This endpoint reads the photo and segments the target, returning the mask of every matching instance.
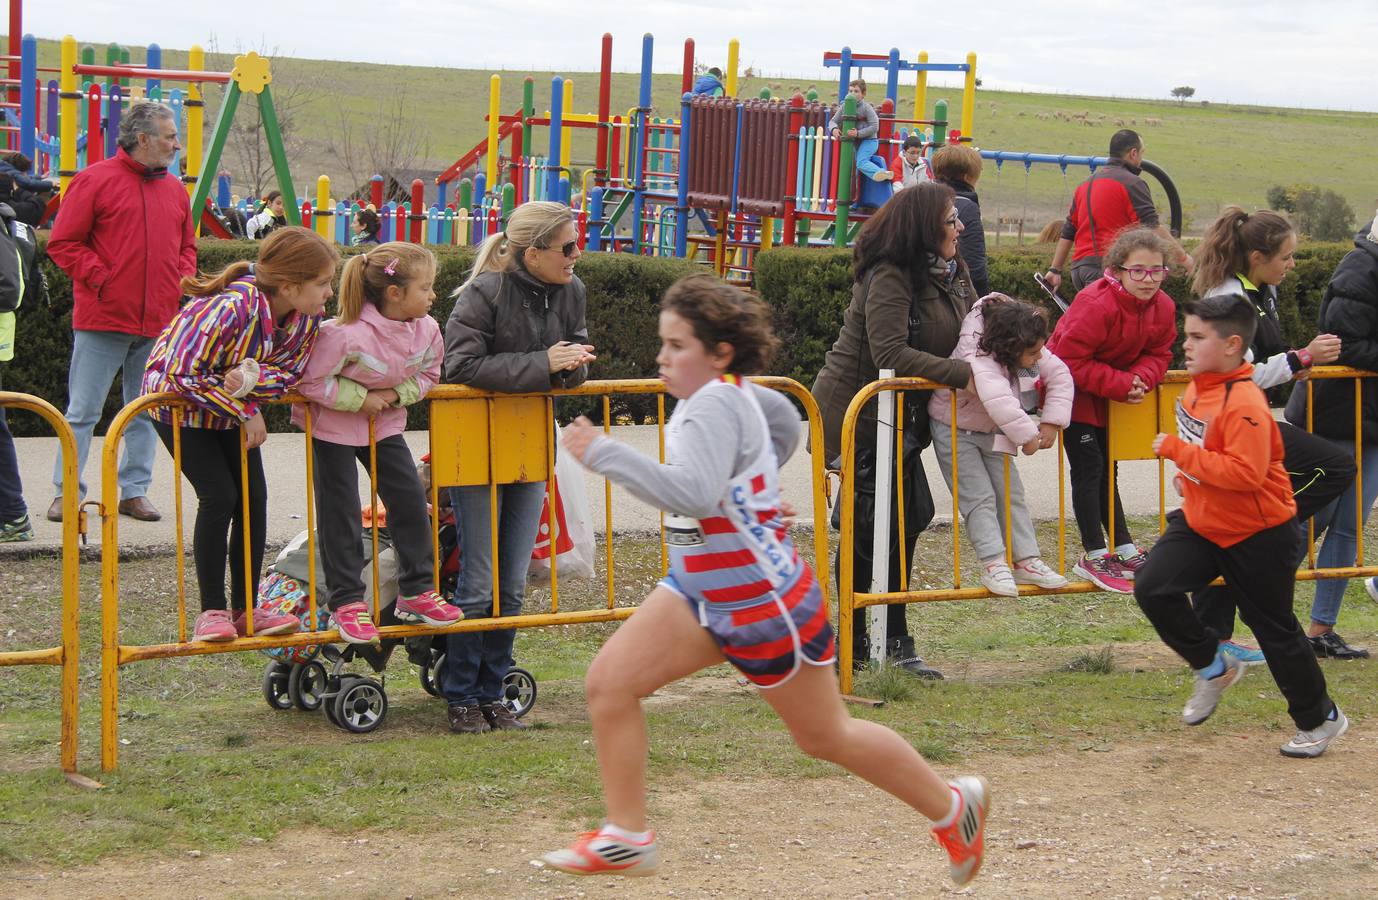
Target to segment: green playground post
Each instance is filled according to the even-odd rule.
[[[503,185],[501,189],[500,211],[501,219],[504,229],[509,218],[515,207],[515,185],[508,183]]]
[[[473,199],[473,186],[472,181],[468,178],[461,179],[457,193],[457,202],[458,208],[466,211],[466,213],[471,211]]]
[[[204,172],[216,172],[234,119],[241,93],[237,83],[232,81],[227,85],[222,106],[212,136],[211,144],[207,152],[204,167]],[[202,213],[212,187],[216,179],[207,177],[198,179],[195,193],[193,197],[191,211],[194,225],[199,229]]]
[[[265,140],[267,141],[281,193],[284,198],[293,197],[293,202],[284,206],[288,224],[296,226],[301,226],[301,216],[285,153],[284,145],[269,86],[265,84],[258,99],[262,120]]]
[[[838,154],[835,226],[833,236],[834,246],[839,247],[846,247],[847,225],[852,197],[851,192],[855,163],[856,143],[853,138],[845,137],[848,131],[857,127],[856,100],[849,95],[845,100],[841,129],[843,135],[838,142]]]
[[[529,77],[524,80],[523,87],[522,112],[523,121],[522,132],[522,152],[534,156],[534,149],[532,143],[532,127],[529,120],[534,116],[534,88],[533,79]]]
[[[934,126],[933,143],[938,147],[946,145],[947,141],[948,119],[948,102],[944,99],[940,99],[935,103],[934,114]]]

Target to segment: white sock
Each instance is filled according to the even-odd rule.
[[[600,829],[599,833],[605,836],[639,844],[644,844],[649,842],[653,836],[653,831],[637,832],[632,832],[621,828],[611,823],[605,823]]]
[[[1108,555],[1109,551],[1103,548],[1095,551],[1088,551],[1086,555],[1089,559],[1099,559]]]
[[[950,825],[955,821],[961,806],[961,802],[960,795],[956,787],[949,785],[952,794],[951,799],[951,805],[947,814],[942,818],[938,820],[934,820],[933,828],[944,828]]]
[[[1115,546],[1115,551],[1117,555],[1123,558],[1127,558],[1137,554],[1138,550],[1135,544],[1130,543]]]

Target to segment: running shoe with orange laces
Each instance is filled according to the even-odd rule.
[[[355,644],[366,644],[375,643],[380,640],[380,634],[372,621],[366,604],[360,600],[342,605],[331,612],[339,634],[346,643]]]
[[[607,834],[600,830],[582,833],[571,847],[550,852],[542,857],[546,865],[564,872],[580,875],[601,875],[646,876],[654,874],[658,870],[659,854],[653,831],[645,842],[638,842]]]
[[[935,838],[950,856],[950,875],[956,885],[962,886],[970,882],[978,873],[983,860],[984,848],[984,825],[990,806],[990,792],[988,782],[981,776],[962,776],[948,783],[958,797],[959,806],[951,824],[931,829]]]
[[[447,602],[436,591],[428,590],[414,596],[399,596],[395,608],[395,615],[401,622],[420,622],[433,626],[443,626],[462,620],[465,614],[457,607]]]

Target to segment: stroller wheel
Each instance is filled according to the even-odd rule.
[[[327,683],[327,675],[324,667],[320,662],[311,661],[293,667],[288,682],[288,693],[292,704],[301,711],[314,712],[321,707]]]
[[[266,667],[263,679],[263,696],[270,707],[276,710],[284,710],[291,708],[292,702],[289,696],[289,672],[295,674],[295,667],[279,661],[272,661]]]
[[[341,689],[334,702],[334,719],[339,726],[352,733],[368,733],[377,728],[386,716],[388,705],[386,694],[381,684],[372,678],[355,678],[342,682]]]
[[[349,674],[345,674],[335,678],[328,678],[326,690],[323,694],[321,707],[330,723],[338,727],[342,727],[340,722],[336,715],[336,702],[340,694],[359,677]]]
[[[434,697],[440,697],[440,689],[438,684],[439,674],[443,666],[445,658],[445,652],[432,652],[429,664],[420,666],[418,674],[421,686],[428,694]]]
[[[523,717],[533,707],[537,697],[537,684],[533,675],[525,669],[512,666],[504,679],[504,691],[502,701],[517,718]]]

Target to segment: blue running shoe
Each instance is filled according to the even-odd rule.
[[[1219,647],[1220,652],[1233,658],[1245,666],[1249,666],[1266,663],[1266,659],[1261,650],[1237,643],[1231,640],[1220,642]]]

